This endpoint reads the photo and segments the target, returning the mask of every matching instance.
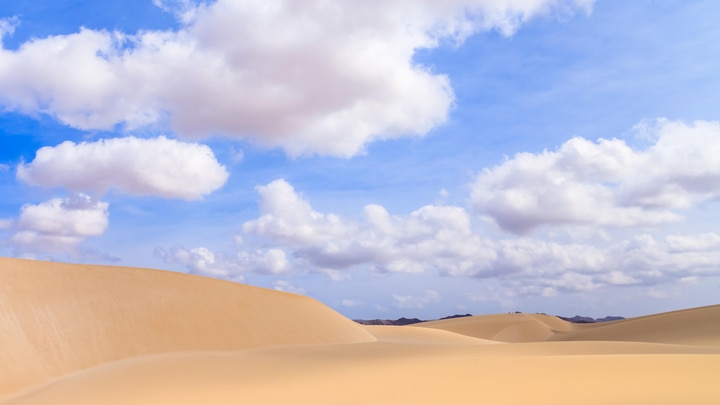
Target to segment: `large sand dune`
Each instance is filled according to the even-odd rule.
[[[695,345],[704,345],[720,347],[720,305],[695,308],[604,323],[577,325],[568,333],[557,333],[549,339],[556,340],[570,341],[574,340],[613,341],[627,341],[669,343]]]
[[[709,346],[720,347],[720,305],[695,308],[616,321],[587,324],[574,324],[552,316],[520,313],[466,317],[421,323],[412,326],[441,329],[469,336],[506,342],[573,341],[621,341],[644,342]]]
[[[570,332],[574,325],[559,318],[545,315],[515,313],[513,314],[505,314],[465,317],[428,322],[412,325],[418,327],[442,329],[469,336],[504,342],[531,342],[544,341],[559,332]]]
[[[360,327],[316,301],[304,297],[181,274],[139,269],[47,263],[0,258],[0,384],[1,405],[46,404],[297,404],[410,404],[439,403],[466,404],[720,404],[720,334],[718,330],[719,305],[596,325],[574,325],[553,317],[521,314],[490,315],[433,322],[410,327],[380,326]]]
[[[227,351],[272,345],[321,344],[371,341],[375,338],[361,327],[318,302],[307,297],[251,287],[245,285],[173,272],[116,267],[76,265],[0,258],[0,354],[0,394],[46,381],[50,378],[116,360],[139,356],[171,352],[206,351]]]

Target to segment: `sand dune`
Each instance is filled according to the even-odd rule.
[[[415,324],[412,327],[432,328],[445,330],[469,336],[504,342],[531,342],[544,341],[559,332],[569,332],[573,330],[573,324],[552,316],[529,314],[515,313],[511,314],[488,315],[456,318]]]
[[[720,306],[699,308],[597,325],[576,325],[543,315],[509,314],[452,319],[409,327],[356,325],[316,301],[304,297],[181,274],[139,269],[34,262],[0,258],[0,381],[5,398],[0,405],[81,404],[255,404],[427,404],[434,403],[471,404],[719,404],[720,349],[717,316]]]
[[[505,342],[578,341],[627,341],[712,346],[720,347],[720,305],[714,305],[640,317],[616,321],[590,324],[574,324],[558,318],[544,315],[515,313],[511,314],[489,315],[449,319],[416,324],[412,326],[446,330],[469,336]]]
[[[116,267],[76,265],[0,258],[0,354],[0,394],[37,384],[57,376],[116,360],[145,355],[170,352],[221,350],[225,351],[272,345],[316,344],[360,342],[375,340],[372,335],[359,326],[320,303],[307,297],[262,289],[234,283],[172,272]]]
[[[720,305],[714,305],[628,319],[604,323],[577,325],[568,333],[557,333],[548,340],[558,340],[569,341],[573,340],[616,341],[626,341],[649,342],[712,346],[720,347]]]
[[[720,370],[720,353],[692,347],[686,352],[680,347],[669,345],[612,342],[605,348],[586,342],[495,344],[458,344],[455,337],[446,336],[447,345],[436,331],[427,329],[429,342],[423,345],[420,332],[409,336],[403,331],[392,337],[393,331],[383,331],[382,336],[397,342],[388,342],[273,348],[224,354],[193,353],[139,358],[113,363],[70,376],[9,401],[3,405],[36,405],[61,403],[82,404],[235,404],[239,403],[278,404],[435,404],[439,403],[468,404],[486,403],[495,404],[717,404],[720,397],[715,381]],[[647,351],[638,355],[639,344]],[[566,344],[579,347],[562,350]]]

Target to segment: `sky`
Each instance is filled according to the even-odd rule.
[[[0,4],[0,256],[156,268],[225,279],[313,297],[354,319],[413,317],[431,319],[458,313],[538,312],[569,316],[633,316],[718,303],[720,293],[720,3],[713,1],[655,0],[410,0],[357,1],[287,0],[35,0]]]

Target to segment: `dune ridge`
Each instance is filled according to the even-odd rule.
[[[607,322],[586,324],[571,323],[556,317],[538,314],[527,314],[521,313],[474,316],[426,322],[411,326],[446,330],[465,335],[480,338],[506,342],[581,341],[621,341],[710,346],[720,347],[720,304]]]
[[[0,395],[71,372],[126,358],[170,352],[205,351],[230,351],[270,345],[322,344],[373,341],[374,337],[364,329],[319,302],[308,297],[191,275],[165,271],[121,267],[71,264],[0,258],[0,347],[13,349],[0,351]]]
[[[600,324],[578,325],[545,315],[507,314],[448,319],[409,326],[363,326],[350,321],[324,305],[306,297],[183,274],[144,269],[52,263],[0,258],[0,343],[4,349],[0,354],[0,405],[95,404],[225,404],[250,403],[277,404],[436,404],[519,404],[718,404],[720,400],[716,379],[720,372],[720,332],[717,326],[720,306],[703,307]]]
[[[567,341],[588,340],[601,341],[626,341],[649,342],[720,347],[720,305],[703,307],[687,309],[603,323],[577,325],[568,332],[555,334],[548,340]]]
[[[432,321],[411,325],[411,327],[415,327],[441,329],[473,337],[510,343],[545,341],[558,332],[568,332],[574,329],[574,324],[552,316],[534,314],[515,313],[509,314],[483,315]]]

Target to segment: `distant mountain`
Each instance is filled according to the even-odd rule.
[[[448,316],[446,317],[440,318],[440,320],[451,319],[458,318],[474,316],[471,314],[457,314],[455,315]]]
[[[594,318],[583,316],[576,315],[570,318],[566,317],[558,316],[558,318],[562,319],[569,322],[576,323],[588,323],[607,322],[611,321],[622,320],[626,318],[618,316],[608,316],[601,318]]]
[[[400,326],[426,322],[431,320],[423,320],[416,318],[408,318],[402,317],[396,320],[380,319],[367,320],[359,319],[353,320],[357,323],[365,325],[391,325]],[[568,317],[556,316],[559,318],[572,323],[591,323],[615,321],[625,319],[624,317],[616,316],[608,316],[601,318],[595,318],[577,315],[572,317]],[[450,319],[473,316],[472,314],[455,314],[438,319],[443,320]]]
[[[431,321],[429,320],[423,320],[416,318],[407,318],[404,317],[394,320],[381,319],[367,320],[358,319],[354,320],[357,323],[365,325],[392,325],[401,326]],[[473,316],[474,315],[468,314],[456,314],[445,317],[438,319],[441,320],[450,319]]]
[[[594,318],[583,316],[576,315],[572,317],[566,317],[558,316],[558,319],[559,318],[572,323],[595,323],[596,321]]]
[[[621,320],[627,319],[626,318],[619,316],[605,316],[607,317],[600,318],[596,318],[595,321],[598,322],[605,322]]]
[[[365,325],[389,325],[402,326],[424,322],[426,322],[417,318],[405,318],[403,317],[396,320],[385,320],[381,319],[367,320],[353,320],[357,323]]]

